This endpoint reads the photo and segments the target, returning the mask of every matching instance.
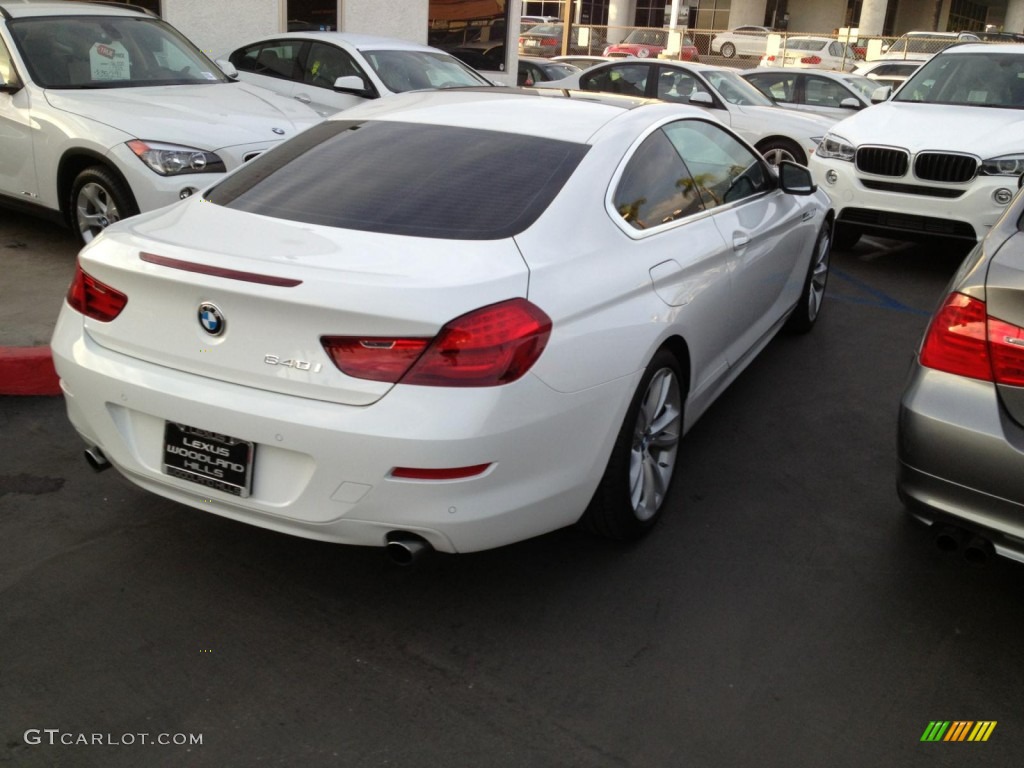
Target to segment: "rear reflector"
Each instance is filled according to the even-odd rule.
[[[66,297],[68,304],[74,309],[87,317],[103,322],[109,322],[116,318],[125,307],[128,300],[126,295],[92,277],[81,269],[79,263]]]
[[[327,336],[321,338],[322,344],[338,368],[347,375],[371,380],[428,386],[461,387],[478,387],[495,386],[515,381],[529,370],[544,350],[551,330],[551,320],[543,311],[524,299],[514,299],[473,311],[446,324],[433,340],[418,338],[343,337]]]
[[[822,59],[815,55],[804,57],[799,61],[803,64],[807,64],[816,65],[821,63]]]
[[[491,465],[491,462],[464,467],[444,468],[417,468],[397,467],[392,470],[391,477],[403,479],[436,480],[447,480],[462,479],[483,474]]]

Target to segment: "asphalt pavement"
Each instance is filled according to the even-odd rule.
[[[642,768],[1016,766],[1024,745],[1024,692],[1014,676],[1024,661],[1024,569],[999,558],[979,567],[935,547],[928,531],[905,516],[895,493],[895,418],[907,365],[931,311],[960,260],[959,254],[867,239],[850,252],[835,253],[822,319],[809,336],[776,338],[687,435],[666,516],[646,540],[623,548],[571,528],[505,548],[469,555],[431,557],[413,570],[394,569],[377,550],[313,542],[242,525],[150,495],[111,472],[96,475],[87,467],[59,397],[0,397],[0,766],[87,768],[271,766],[622,767]],[[74,267],[74,238],[48,225],[0,212],[3,277],[0,299],[5,345],[44,344]],[[985,743],[922,742],[933,721],[993,721],[996,725]]]

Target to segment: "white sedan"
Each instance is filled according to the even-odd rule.
[[[208,512],[290,534],[337,542],[387,547],[400,562],[427,548],[464,553],[507,544],[583,520],[602,535],[629,540],[649,531],[666,507],[683,435],[782,326],[806,332],[818,317],[828,272],[832,215],[828,197],[812,185],[807,169],[787,162],[773,170],[754,149],[699,109],[663,103],[615,105],[548,92],[484,90],[410,93],[354,108],[309,130],[188,201],[114,225],[84,250],[51,342],[70,417],[97,469],[112,465],[144,489]]]
[[[762,152],[772,164],[786,159],[805,164],[835,120],[824,117],[800,114],[780,107],[745,80],[734,69],[668,60],[625,59],[596,66],[566,78],[536,84],[542,88],[575,89],[655,99],[701,107],[728,126]]]
[[[788,67],[829,70],[849,72],[855,68],[859,59],[853,47],[829,37],[789,37],[783,40],[777,52],[767,52],[760,58],[759,67]]]
[[[480,86],[488,86],[492,83],[451,54],[436,48],[398,39],[337,32],[279,33],[251,42],[236,49],[218,62],[224,70],[241,80],[292,98],[326,116],[369,100],[412,90]]]

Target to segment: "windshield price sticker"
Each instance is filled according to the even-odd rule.
[[[130,63],[127,50],[122,43],[115,41],[110,43],[95,43],[90,50],[90,69],[91,79],[95,81],[113,81],[130,79]]]

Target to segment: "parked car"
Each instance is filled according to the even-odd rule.
[[[447,52],[432,47],[390,38],[335,32],[278,34],[247,43],[226,56],[240,79],[308,105],[323,117],[368,100],[412,90],[490,85],[490,81]]]
[[[591,55],[581,55],[572,54],[568,55],[551,57],[551,60],[572,65],[580,69],[586,69],[599,64],[609,62],[621,57],[614,57]]]
[[[562,39],[564,31],[564,25],[560,23],[537,24],[521,32],[518,41],[518,52],[521,54],[550,57],[562,53]]]
[[[620,58],[625,57],[650,58],[656,58],[668,48],[670,41],[670,30],[666,29],[639,28],[631,30],[621,42],[608,45],[604,50],[604,56]],[[699,61],[698,49],[690,38],[680,33],[681,38],[680,43],[679,59],[685,61]]]
[[[808,70],[789,68],[758,68],[742,72],[741,76],[778,104],[783,106],[837,120],[850,116],[854,112],[872,105],[872,97],[880,87],[877,82],[854,74],[819,70]]]
[[[517,57],[517,73],[516,84],[520,86],[531,86],[538,82],[563,78],[581,70],[577,67],[568,63],[546,58],[522,55]],[[505,67],[505,44],[486,45],[480,46],[468,46],[451,50],[450,53],[477,70],[503,72]]]
[[[783,67],[808,68],[849,72],[854,69],[859,57],[851,46],[829,37],[789,37],[783,41],[782,46],[777,54],[764,53],[759,62],[759,67]]]
[[[76,3],[43,2],[27,4],[4,4],[0,24],[0,200],[65,223],[86,243],[113,221],[175,202],[216,181],[219,176],[318,121],[317,115],[305,107],[257,88],[231,82],[208,58],[172,27],[139,9]]]
[[[922,62],[913,60],[901,61],[881,59],[869,62],[861,62],[852,72],[874,81],[880,86],[888,86],[895,90],[902,85],[905,80],[919,68]]]
[[[1024,196],[1019,193],[961,266],[932,318],[916,356],[901,401],[898,431],[898,491],[909,512],[934,528],[937,545],[946,550],[961,550],[969,560],[983,560],[992,551],[1024,563],[1024,373]]]
[[[781,108],[738,75],[734,69],[666,60],[623,59],[619,61],[598,65],[563,80],[541,83],[539,87],[564,88],[595,92],[618,93],[636,97],[652,98],[702,107],[759,149],[773,165],[784,159],[806,164],[808,158],[834,121],[811,115],[801,115],[792,110]]]
[[[888,60],[892,59],[926,61],[939,52],[952,45],[959,42],[980,42],[977,34],[965,32],[912,31],[905,34],[899,38],[890,46],[884,50],[881,59]]]
[[[830,205],[805,168],[787,162],[772,170],[750,145],[699,109],[666,103],[616,105],[536,90],[474,89],[403,94],[353,108],[257,159],[192,201],[117,224],[83,251],[51,344],[71,420],[100,468],[110,463],[140,487],[192,507],[281,532],[348,544],[387,545],[406,561],[414,548],[466,552],[499,546],[582,521],[604,536],[630,540],[647,532],[666,509],[685,433],[780,328],[808,331],[819,315],[829,267]]]
[[[555,24],[560,22],[559,18],[554,16],[545,16],[529,15],[520,17],[520,29],[525,30],[539,24]]]
[[[1024,169],[1024,141],[1018,129],[1024,98],[1024,49],[1016,44],[965,44],[946,49],[926,63],[887,101],[836,123],[811,159],[810,166],[816,180],[829,192],[837,207],[836,247],[851,247],[864,232],[905,239],[944,238],[972,244],[983,237],[1005,209],[1015,191],[1017,178]]]
[[[525,56],[519,56],[518,61],[517,86],[532,86],[541,82],[557,80],[570,76],[583,70],[569,63],[555,61],[541,57]]]
[[[715,35],[711,40],[710,45],[711,53],[720,55],[726,58],[741,57],[760,57],[766,52],[768,36],[773,33],[770,28],[758,26],[739,26],[732,30]]]

